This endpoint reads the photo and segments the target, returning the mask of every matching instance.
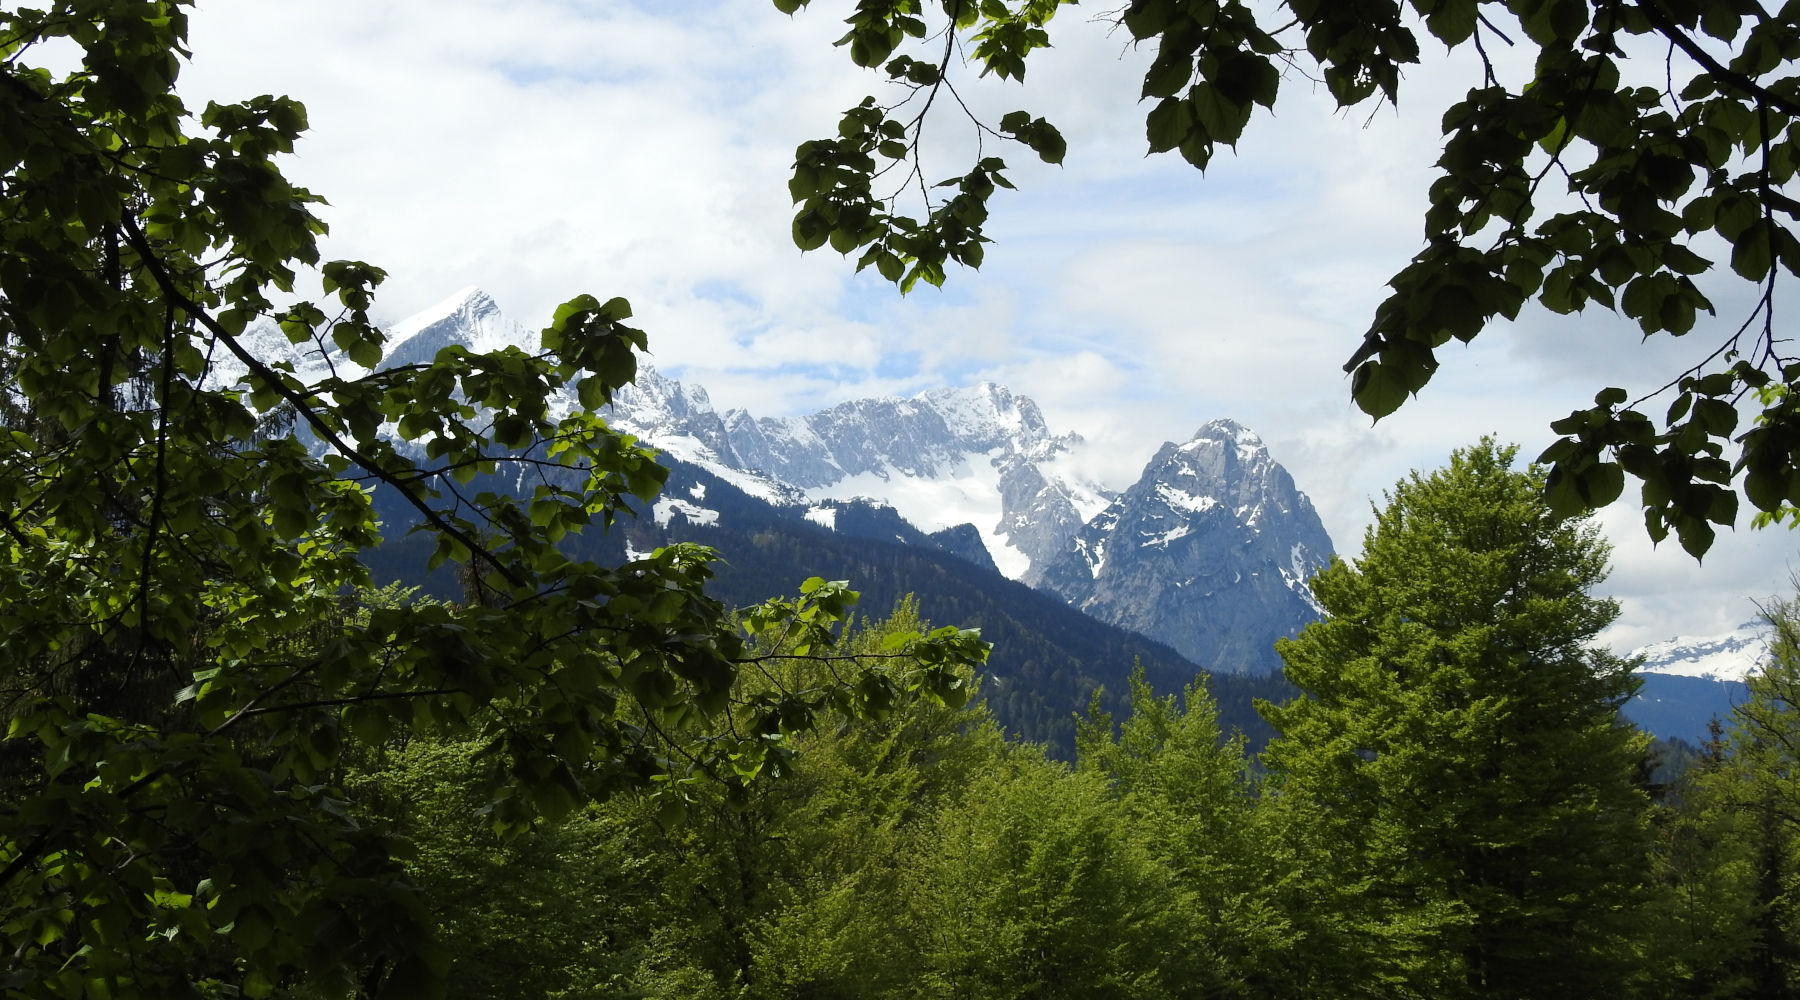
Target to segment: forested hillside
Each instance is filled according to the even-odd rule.
[[[1512,451],[1485,443],[1399,485],[1356,561],[1336,564],[1314,583],[1330,616],[1281,649],[1300,695],[1263,709],[1280,736],[1261,756],[1223,726],[1205,679],[1175,694],[1134,673],[1122,714],[1095,703],[1078,727],[1073,768],[1002,735],[988,711],[915,705],[797,737],[773,781],[694,788],[684,808],[656,810],[634,795],[595,806],[573,822],[502,842],[469,812],[477,748],[424,742],[384,757],[353,781],[381,823],[420,845],[414,868],[452,954],[452,996],[859,997],[1355,997],[1784,996],[1800,971],[1790,899],[1800,852],[1790,806],[1799,660],[1794,606],[1773,607],[1774,652],[1726,731],[1678,764],[1616,713],[1637,685],[1627,664],[1591,643],[1617,607],[1592,593],[1607,570],[1591,526],[1559,521],[1540,502],[1541,476],[1511,469]],[[865,652],[919,628],[917,603],[904,600],[890,619],[866,621],[846,645]],[[749,686],[794,684],[814,666],[791,659]]]
[[[983,671],[982,698],[1003,731],[1027,741],[1045,743],[1056,758],[1072,758],[1076,719],[1097,689],[1104,689],[1103,706],[1121,711],[1130,673],[1139,665],[1155,688],[1178,691],[1201,671],[1161,643],[1086,616],[1050,595],[971,564],[940,548],[886,507],[843,504],[830,528],[782,513],[704,470],[664,456],[658,459],[671,469],[664,495],[681,498],[703,497],[706,510],[717,514],[695,523],[677,513],[660,526],[647,503],[606,531],[594,530],[566,540],[565,551],[603,563],[625,562],[628,551],[644,553],[675,538],[707,545],[721,553],[709,591],[731,607],[749,607],[765,597],[772,586],[793,588],[811,575],[854,582],[862,614],[881,615],[911,597],[926,620],[976,629],[994,646]],[[419,587],[430,596],[461,600],[463,587],[449,567],[425,574],[430,549],[404,531],[415,515],[378,493],[375,506],[383,521],[384,543],[366,555],[378,579]],[[1257,698],[1280,700],[1293,691],[1279,676],[1230,673],[1209,677],[1225,729],[1243,731],[1257,748],[1272,734],[1252,705]]]

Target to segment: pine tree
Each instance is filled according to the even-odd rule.
[[[1318,907],[1309,927],[1342,976],[1382,995],[1551,997],[1615,995],[1636,963],[1629,922],[1641,893],[1647,800],[1632,778],[1648,738],[1618,720],[1617,707],[1636,690],[1631,665],[1591,643],[1617,615],[1616,603],[1590,595],[1607,573],[1607,549],[1590,524],[1558,520],[1543,504],[1541,474],[1511,469],[1515,450],[1486,441],[1452,455],[1448,468],[1399,482],[1365,538],[1363,555],[1354,565],[1335,560],[1312,584],[1329,616],[1280,646],[1289,680],[1305,693],[1263,713],[1281,734],[1265,753],[1276,795],[1300,815],[1318,856]]]

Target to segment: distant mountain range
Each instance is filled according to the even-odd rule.
[[[644,368],[601,415],[659,450],[671,476],[663,493],[635,518],[570,541],[579,555],[622,562],[675,540],[700,540],[725,556],[711,592],[729,604],[750,604],[814,575],[848,579],[862,592],[864,613],[879,617],[910,593],[930,620],[979,627],[996,645],[983,695],[1004,726],[1066,752],[1072,748],[1073,720],[1097,687],[1115,712],[1133,664],[1141,664],[1157,691],[1177,691],[1207,665],[1224,722],[1260,740],[1267,730],[1250,706],[1254,698],[1286,698],[1291,692],[1273,670],[1272,642],[1315,618],[1303,581],[1331,555],[1315,511],[1252,433],[1226,421],[1207,425],[1190,443],[1167,446],[1134,487],[1118,495],[1083,477],[1071,459],[1081,437],[1051,432],[1036,404],[994,383],[928,392],[911,399],[856,399],[804,417],[759,418],[739,409],[718,413],[705,391]],[[448,346],[536,349],[538,335],[505,317],[488,296],[473,288],[390,328],[384,364],[416,364]],[[422,541],[391,530],[371,564],[383,577],[420,580]],[[263,356],[288,360],[302,380],[325,373],[326,358],[295,351],[277,330],[251,331]],[[1071,585],[1049,586],[1048,574],[1058,566],[1059,579],[1077,569],[1088,578],[1080,597],[1092,615],[1070,606]],[[378,493],[378,513],[390,528],[410,523],[407,507]],[[1166,621],[1150,621],[1126,599],[1134,595],[1170,613]],[[443,570],[425,583],[444,597],[458,594],[453,576]],[[1078,561],[1080,552],[1111,552],[1105,564]],[[342,375],[360,371],[335,355],[330,364]],[[1210,605],[1224,626],[1202,627]],[[552,410],[577,406],[571,391]],[[471,488],[510,488],[499,480]]]
[[[1252,431],[1226,419],[1205,424],[1189,442],[1167,444],[1149,461],[1137,483],[1117,495],[1082,474],[1073,460],[1081,435],[1052,432],[1036,403],[994,383],[925,392],[914,397],[851,400],[801,417],[758,417],[738,408],[719,413],[704,390],[642,367],[634,385],[623,387],[603,414],[610,424],[661,450],[671,466],[688,465],[823,528],[837,529],[840,505],[855,502],[886,506],[925,539],[894,530],[889,537],[950,552],[1057,597],[1091,616],[1167,644],[1192,663],[1220,673],[1269,674],[1279,670],[1272,643],[1318,617],[1305,581],[1331,558],[1332,545],[1313,506]],[[538,335],[505,317],[485,292],[469,288],[391,329],[387,364],[420,362],[451,343],[481,349],[510,344],[534,350]],[[675,532],[719,523],[705,498],[668,495],[653,508],[659,528]]]
[[[1052,432],[1035,402],[994,383],[926,392],[914,397],[851,400],[805,416],[758,417],[738,408],[719,413],[704,390],[643,367],[603,414],[611,425],[659,449],[672,474],[667,489],[636,522],[578,542],[588,556],[625,560],[677,539],[713,544],[726,558],[714,593],[731,603],[748,604],[815,574],[853,580],[876,616],[910,592],[933,621],[978,625],[998,646],[985,693],[1000,719],[1021,734],[1065,747],[1091,689],[1104,685],[1116,700],[1133,660],[1142,661],[1159,691],[1177,690],[1200,668],[1210,673],[1227,722],[1260,737],[1267,732],[1248,706],[1252,697],[1285,697],[1273,643],[1320,616],[1305,582],[1332,557],[1332,545],[1314,507],[1253,431],[1227,419],[1209,421],[1187,441],[1166,443],[1122,493],[1084,476],[1077,462],[1080,434]],[[1646,646],[1646,686],[1625,711],[1656,734],[1702,738],[1707,717],[1741,697],[1741,678],[1757,655],[1752,638],[1733,635]],[[424,362],[446,346],[538,350],[538,335],[506,317],[479,289],[468,289],[390,328],[384,366]],[[327,359],[295,349],[272,327],[247,332],[261,356],[288,359],[302,379],[325,373]],[[423,557],[400,537],[375,558],[390,575],[411,578]],[[383,503],[389,524],[404,523],[409,511]],[[359,373],[345,358],[332,357],[339,375]],[[557,407],[578,406],[571,390]]]
[[[1746,679],[1759,668],[1767,654],[1768,630],[1765,623],[1756,618],[1727,633],[1701,637],[1679,637],[1643,646],[1629,655],[1644,659],[1639,673],[1644,686],[1622,711],[1641,727],[1662,738],[1679,738],[1697,746],[1707,738],[1708,723],[1715,717],[1728,722],[1732,708],[1747,697]]]
[[[1758,669],[1767,655],[1769,637],[1767,624],[1760,618],[1743,623],[1728,633],[1701,637],[1678,637],[1646,645],[1630,654],[1643,659],[1642,671],[1667,676],[1682,676],[1723,681],[1741,682]]]

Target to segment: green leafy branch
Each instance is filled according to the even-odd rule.
[[[805,252],[828,245],[846,256],[862,248],[856,270],[872,267],[905,292],[921,281],[941,286],[950,262],[977,269],[983,260],[989,198],[997,188],[1011,188],[1002,159],[980,153],[979,141],[987,137],[1020,142],[1048,163],[1060,163],[1067,148],[1059,132],[1043,118],[1015,111],[991,126],[970,112],[950,78],[955,54],[964,40],[972,43],[974,61],[1001,79],[1023,80],[1028,53],[1049,43],[1044,26],[1060,4],[1057,0],[1027,0],[1010,6],[997,0],[942,0],[943,26],[932,32],[924,19],[924,6],[916,0],[865,0],[847,21],[851,30],[839,40],[859,67],[884,67],[889,79],[909,90],[907,98],[889,107],[869,96],[841,117],[836,138],[807,141],[798,147],[789,191],[797,207],[792,230],[794,243]],[[979,150],[970,172],[927,185],[920,151],[924,128],[939,93],[947,90],[976,128]],[[942,50],[934,61],[894,52],[909,39],[921,41],[942,34]],[[909,164],[902,183],[890,194],[876,195],[873,184],[901,161]],[[906,189],[916,185],[925,219],[901,214],[899,204]],[[891,116],[922,94],[921,106],[905,120]],[[806,5],[804,0],[776,0],[776,7],[789,14]],[[955,193],[934,202],[931,188],[952,188]]]

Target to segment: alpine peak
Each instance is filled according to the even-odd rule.
[[[1319,616],[1306,581],[1331,558],[1332,546],[1313,505],[1269,454],[1258,435],[1234,421],[1222,419],[1205,423],[1187,443],[1166,443],[1146,466],[1139,480],[1081,528],[1070,550],[1046,570],[1040,585],[1094,616],[1164,641],[1204,668],[1232,672],[1264,673],[1279,668],[1272,644]]]
[[[383,365],[389,367],[428,361],[442,348],[455,344],[476,352],[488,352],[512,346],[528,352],[535,352],[539,345],[538,335],[505,316],[489,294],[476,286],[470,286],[388,328]]]

